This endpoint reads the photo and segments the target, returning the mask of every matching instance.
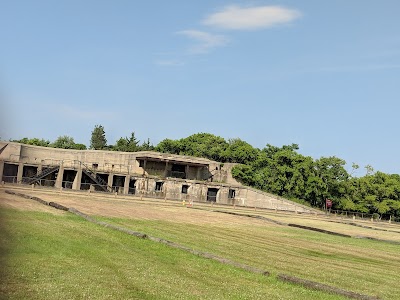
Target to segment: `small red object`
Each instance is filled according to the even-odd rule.
[[[326,206],[327,208],[331,208],[332,206],[332,200],[328,199],[326,199]]]

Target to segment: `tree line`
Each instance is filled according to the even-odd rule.
[[[278,147],[268,144],[261,150],[238,138],[226,140],[221,137],[208,133],[197,133],[185,138],[174,140],[166,138],[154,146],[148,139],[140,144],[133,131],[129,137],[122,137],[113,145],[107,145],[104,127],[100,125],[96,125],[92,132],[89,149],[131,152],[140,151],[151,151],[208,158],[222,163],[229,162],[238,164],[232,169],[233,177],[244,184],[271,193],[308,205],[315,207],[323,208],[326,199],[332,199],[334,209],[374,214],[378,217],[386,217],[390,216],[400,220],[400,175],[375,172],[371,166],[365,166],[366,175],[361,177],[352,176],[359,166],[353,162],[351,172],[346,171],[346,161],[335,156],[316,158],[303,155],[298,152],[299,148],[297,144],[285,145]],[[74,143],[73,138],[66,136],[60,136],[54,143],[38,138],[31,139],[13,140],[22,143],[50,147],[85,150],[86,145]]]
[[[147,151],[154,150],[155,147],[151,144],[149,139],[148,139],[140,144],[140,141],[135,137],[135,133],[133,131],[130,137],[122,137],[118,139],[114,145],[109,145],[108,146],[104,128],[102,125],[96,125],[92,132],[91,137],[89,149],[85,144],[75,143],[74,138],[66,135],[60,136],[53,142],[51,142],[48,140],[37,138],[29,138],[25,137],[19,140],[9,140],[12,142],[16,142],[25,144],[32,145],[47,147],[67,149],[84,150],[90,149],[97,150],[122,151],[126,152]]]

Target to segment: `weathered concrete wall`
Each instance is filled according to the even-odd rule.
[[[42,147],[9,142],[0,142],[0,148],[7,144],[9,144],[0,155],[0,159],[4,161],[22,163],[30,165],[49,166],[62,165],[66,168],[78,169],[82,163],[92,169],[94,169],[98,172],[119,174],[148,175],[155,175],[163,177],[165,169],[165,162],[158,162],[147,161],[147,168],[152,172],[145,172],[143,168],[139,166],[138,156],[150,155],[153,157],[159,157],[165,160],[182,160],[182,163],[201,163],[208,164],[213,162],[209,160],[201,158],[193,158],[186,156],[182,156],[145,151],[141,152],[122,152],[94,150],[75,150],[52,148]],[[194,179],[203,174],[203,172],[198,172],[198,167],[191,166],[189,169],[189,178]],[[172,162],[167,166],[171,171]]]
[[[231,170],[235,164],[223,164],[200,158],[148,152],[138,152],[130,153],[122,152],[87,150],[72,150],[48,148],[14,143],[0,142],[0,150],[5,144],[9,144],[0,155],[0,175],[3,175],[4,166],[12,166],[14,173],[17,169],[16,180],[7,182],[23,182],[24,175],[29,175],[36,170],[39,174],[42,169],[52,166],[59,166],[57,173],[50,174],[41,185],[78,189],[87,189],[96,190],[93,183],[83,182],[83,171],[88,167],[95,170],[99,174],[104,174],[104,179],[110,187],[116,182],[118,193],[134,193],[141,196],[182,200],[197,202],[205,202],[209,200],[220,204],[235,205],[302,212],[312,212],[312,209],[276,196],[243,186],[232,177]],[[185,170],[187,179],[165,177],[166,173],[172,170],[173,163],[186,165]],[[145,159],[150,156],[152,160],[146,161],[146,168],[140,166],[138,158]],[[197,178],[208,178],[211,174],[214,182],[195,180]],[[218,190],[215,196],[210,194],[210,200],[207,196],[209,189]],[[132,179],[136,181],[134,189],[128,187]],[[186,193],[182,192],[182,185],[188,186]],[[163,159],[163,161],[155,162],[157,158]]]
[[[15,143],[4,142],[0,141],[0,149],[6,145],[8,145],[7,146],[0,155],[0,159],[4,161],[6,160],[10,162],[14,162],[18,163],[20,161],[21,157],[21,144]]]

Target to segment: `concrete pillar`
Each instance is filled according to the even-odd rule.
[[[168,175],[168,161],[166,161],[164,173],[164,174],[165,179]]]
[[[143,165],[143,175],[145,175],[146,169],[147,161],[145,158]]]
[[[107,184],[108,184],[109,187],[112,187],[113,183],[113,179],[114,175],[113,173],[109,173],[108,180]]]
[[[23,166],[24,166],[23,162],[20,162],[18,166],[17,179],[17,183],[21,183],[22,182],[23,172]]]
[[[189,170],[190,166],[188,165],[186,165],[185,168],[185,178],[189,178]]]
[[[72,189],[75,190],[80,190],[81,186],[82,174],[82,169],[81,165],[80,165],[77,170],[77,172],[72,185]]]
[[[61,161],[60,166],[60,168],[59,168],[55,184],[56,189],[57,188],[61,188],[62,186],[63,177],[64,169],[63,163]]]
[[[203,179],[201,178],[200,177],[201,167],[197,167],[196,179],[199,180]]]
[[[39,164],[37,170],[37,175],[41,173],[43,169],[43,166],[41,162],[40,166]]]
[[[4,161],[1,160],[0,163],[0,183],[3,181],[2,176],[3,178],[4,166]]]
[[[124,186],[124,190],[123,194],[125,194],[125,195],[129,193],[130,176],[131,175],[126,175],[125,178]]]

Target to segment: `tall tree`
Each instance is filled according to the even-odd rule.
[[[150,143],[150,139],[148,137],[147,141],[143,141],[142,145],[139,146],[139,151],[152,151],[156,148],[153,146],[154,145]]]
[[[90,147],[91,149],[100,150],[105,149],[107,146],[107,141],[105,135],[104,127],[101,125],[95,125],[95,127],[91,135]]]
[[[140,150],[138,144],[139,144],[139,140],[136,139],[135,134],[133,131],[131,134],[131,137],[124,137],[126,138],[121,137],[116,143],[112,149],[112,150],[116,151],[133,152],[138,151]]]

